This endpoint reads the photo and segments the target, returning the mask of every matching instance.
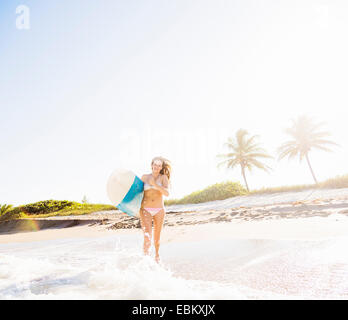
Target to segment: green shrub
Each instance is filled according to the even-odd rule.
[[[87,214],[99,211],[108,210],[113,210],[117,209],[112,205],[96,204],[83,204],[71,201],[63,200],[64,201],[54,200],[46,200],[38,202],[19,206],[18,206],[9,210],[4,214],[0,216],[1,221],[9,220],[32,217],[46,217],[60,215],[58,216],[69,215],[78,215]]]
[[[14,207],[11,205],[6,205],[8,204],[1,205],[0,203],[0,216],[5,215],[3,214],[7,214],[5,213],[9,211]]]
[[[185,204],[200,203],[217,200],[222,200],[233,197],[247,194],[247,190],[238,182],[234,182],[226,181],[228,182],[217,183],[210,186],[202,190],[196,191],[180,199],[176,199],[166,200],[165,203],[166,205],[179,204]]]
[[[46,201],[42,201],[34,203],[24,205],[17,207],[20,211],[30,216],[31,215],[45,214],[61,210],[65,208],[70,207],[74,205],[74,202],[70,201],[69,201],[47,200]]]

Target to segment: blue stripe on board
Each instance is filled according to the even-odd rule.
[[[131,187],[122,201],[116,207],[125,213],[131,216],[136,216],[140,208],[143,196],[144,184],[142,180],[136,176],[135,177],[133,182],[131,186]]]

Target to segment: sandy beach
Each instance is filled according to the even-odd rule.
[[[348,192],[335,197],[324,197],[298,201],[291,201],[259,205],[240,206],[229,208],[211,209],[210,207],[217,207],[225,200],[212,202],[211,206],[197,210],[194,205],[168,206],[162,236],[162,242],[179,241],[197,241],[203,239],[230,238],[259,239],[315,239],[348,235],[348,196]],[[118,210],[93,213],[89,215],[41,218],[4,222],[0,224],[0,243],[31,241],[37,241],[70,237],[99,237],[115,233],[124,234],[130,234],[141,233],[139,219],[130,217]],[[248,197],[244,197],[244,201],[248,203]]]
[[[290,299],[294,298],[315,299],[348,298],[348,256],[345,249],[348,242],[348,191],[338,190],[340,195],[299,200],[293,196],[304,199],[304,194],[284,194],[281,201],[274,201],[274,195],[244,197],[244,205],[231,205],[231,199],[203,205],[197,209],[197,205],[168,206],[165,223],[161,239],[161,272],[170,272],[163,276],[163,287],[174,281],[172,291],[164,291],[160,298],[165,298],[267,299],[271,298]],[[31,258],[44,255],[49,261],[61,261],[62,256],[70,255],[72,266],[82,259],[94,259],[90,265],[98,268],[106,263],[98,260],[110,259],[105,250],[113,256],[113,269],[116,260],[123,256],[121,273],[128,278],[134,278],[134,269],[141,264],[143,268],[154,268],[154,262],[141,258],[142,242],[142,232],[137,218],[129,217],[116,210],[81,216],[56,217],[7,222],[0,224],[0,253],[7,259],[13,259],[12,253],[17,252],[21,259],[29,254],[28,250],[32,250]],[[115,283],[115,288],[107,294],[94,288],[92,298],[116,298],[125,299],[142,298],[147,299],[158,298],[158,291],[147,291],[145,295],[138,290],[139,283],[144,283],[143,275],[139,275],[138,282],[131,285],[131,293],[120,295],[115,290],[118,279]],[[38,278],[27,280],[31,287],[33,282],[45,282],[44,296],[40,290],[39,298],[48,298],[47,280],[52,281],[51,276],[44,277],[40,274]],[[0,289],[5,298],[17,298],[21,296],[9,285],[4,289]],[[69,298],[71,292],[64,287],[63,292],[56,293],[52,297]],[[24,298],[33,297],[33,290],[26,289]],[[263,198],[263,204],[255,204],[253,197]],[[82,264],[83,274],[88,273],[90,286],[90,272]],[[178,279],[185,281],[180,288],[176,287]],[[178,293],[185,289],[188,295],[184,297]],[[77,245],[80,249],[73,254],[71,250]],[[122,249],[115,249],[115,243],[121,244]],[[81,248],[89,251],[82,257]],[[56,252],[51,252],[52,248],[61,248]],[[148,277],[157,277],[150,271]],[[55,285],[62,282],[54,279]],[[97,274],[104,274],[104,269]],[[294,200],[289,202],[287,196]],[[126,253],[122,250],[127,247]],[[75,294],[72,298],[80,296]]]

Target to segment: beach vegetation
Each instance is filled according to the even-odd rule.
[[[257,189],[252,190],[250,191],[250,195],[257,194],[279,193],[282,192],[299,192],[305,190],[316,188],[318,188],[318,186],[314,184],[302,184],[300,185],[281,186],[273,187],[264,187]]]
[[[335,177],[325,180],[316,184],[306,184],[286,186],[268,187],[263,187],[259,189],[252,190],[249,194],[264,194],[268,193],[289,192],[294,192],[312,189],[331,189],[348,188],[348,174],[344,175],[339,175]]]
[[[117,209],[112,205],[98,204],[80,203],[72,201],[62,200],[47,200],[18,206],[14,207],[9,210],[4,214],[0,216],[0,221],[16,219],[37,217],[44,218],[44,217],[57,216],[80,215],[93,213],[99,211],[113,210]]]
[[[264,187],[257,189],[252,190],[249,192],[245,189],[239,193],[237,192],[232,195],[227,197],[232,197],[240,195],[250,195],[265,194],[287,192],[298,192],[306,190],[315,189],[329,189],[344,188],[348,188],[348,174],[344,175],[339,175],[335,177],[325,180],[316,184],[306,184],[285,186],[269,187]],[[180,199],[169,199],[164,201],[165,205],[185,204],[194,203],[199,203],[198,200],[201,202],[206,202],[214,200],[222,200],[213,197],[212,195],[207,196],[208,191],[214,188],[206,188],[204,193],[201,191],[197,191],[191,194]],[[223,194],[226,192],[223,189],[227,187],[227,184],[215,184],[216,188],[220,189],[218,194]],[[193,200],[196,202],[189,202]]]
[[[220,200],[224,200],[224,199],[247,194],[247,190],[238,182],[225,181],[227,182],[216,183],[205,188],[201,190],[195,191],[184,197],[180,199],[171,199],[165,200],[165,205],[178,204],[185,204],[200,203],[209,201]]]
[[[0,203],[0,216],[1,216],[13,208],[13,206],[11,205],[5,204],[1,205]]]
[[[319,182],[318,186],[321,188],[330,188],[328,189],[337,188],[348,188],[348,174],[344,174],[346,175],[339,175],[333,178],[330,178],[322,182]]]

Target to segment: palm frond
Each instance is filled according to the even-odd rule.
[[[272,168],[266,165],[255,159],[251,159],[250,162],[250,164],[258,168],[267,172],[268,172],[273,169]]]

